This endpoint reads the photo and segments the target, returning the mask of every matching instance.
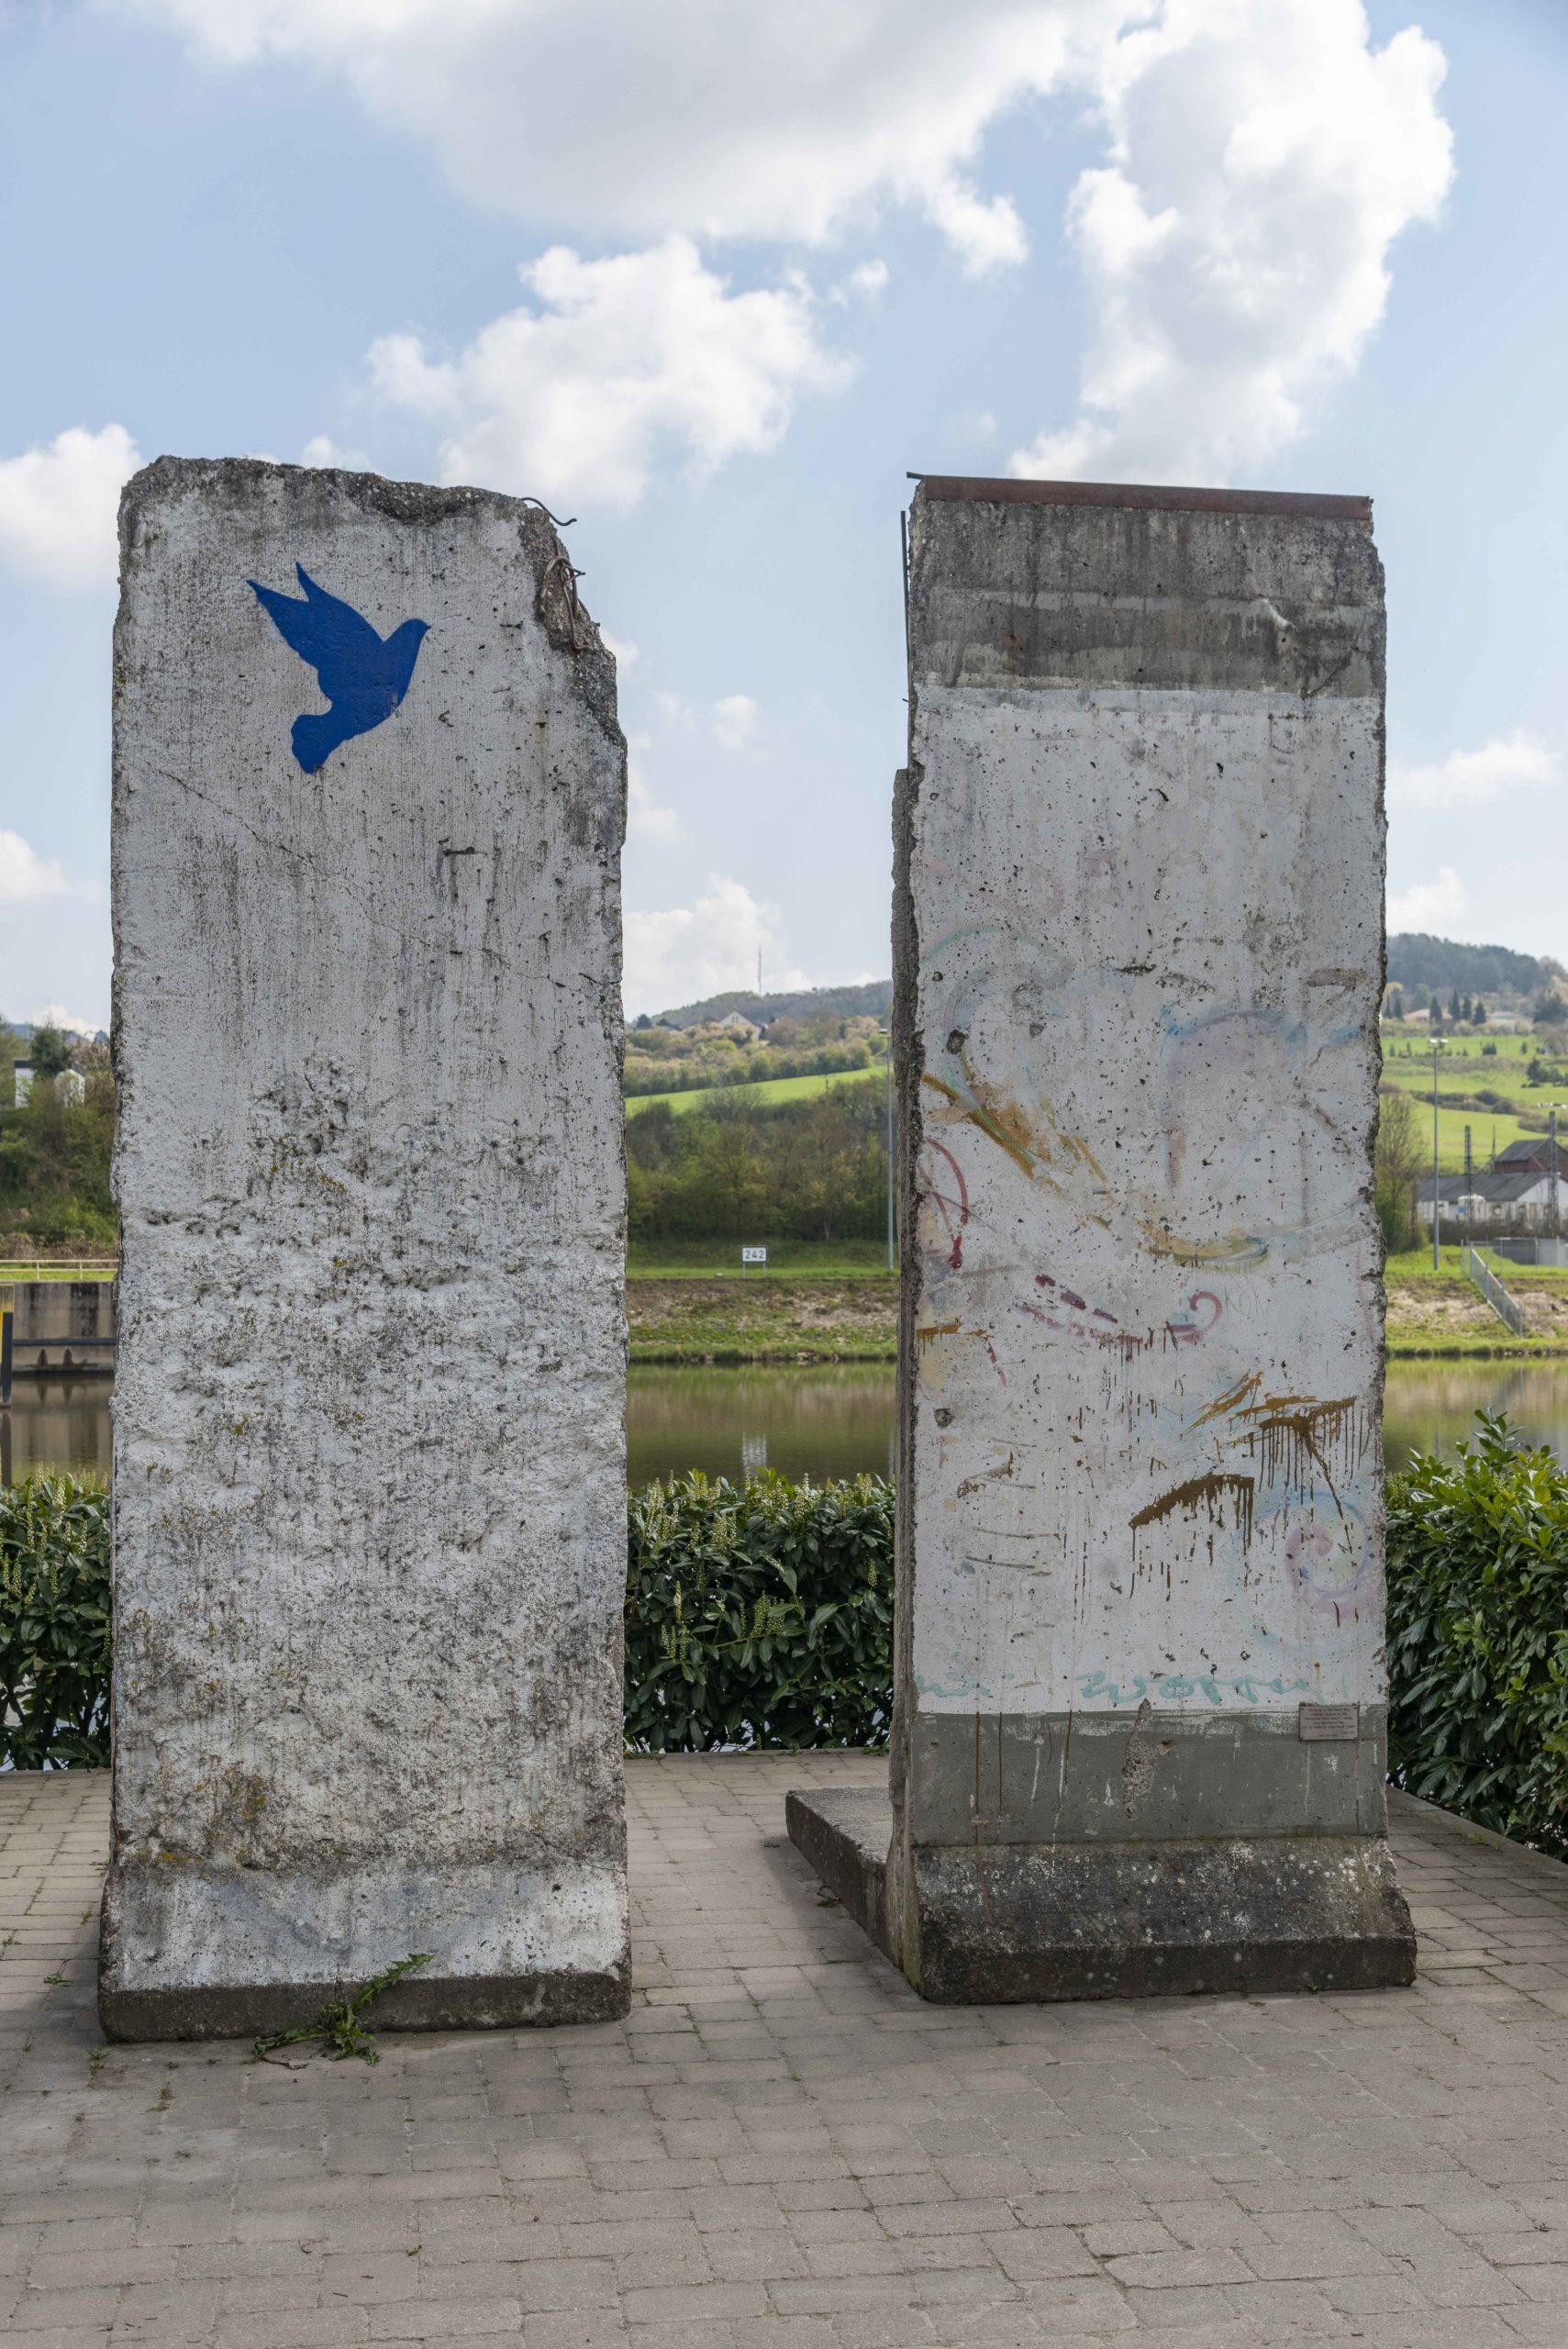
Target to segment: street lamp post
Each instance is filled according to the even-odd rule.
[[[1472,1131],[1471,1126],[1467,1122],[1463,1130],[1464,1137],[1464,1195],[1462,1204],[1462,1226],[1466,1244],[1472,1243],[1473,1235],[1472,1225],[1473,1188]]]
[[[886,1045],[885,1086],[886,1154],[887,1164],[886,1235],[887,1269],[890,1275],[895,1268],[893,1069],[891,1020],[890,1017]]]
[[[1433,1039],[1430,1043],[1432,1057],[1433,1157],[1432,1162],[1433,1184],[1433,1272],[1440,1271],[1440,1197],[1439,1165],[1439,1074],[1441,1053],[1440,1041]]]

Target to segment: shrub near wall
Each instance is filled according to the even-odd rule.
[[[1406,1474],[1391,1481],[1388,1498],[1388,1625],[1391,1776],[1405,1788],[1478,1822],[1568,1858],[1568,1477],[1548,1451],[1528,1449],[1505,1422],[1482,1416],[1478,1436],[1448,1459],[1418,1454]]]
[[[111,1648],[109,1503],[104,1490],[64,1475],[0,1486],[0,1765],[19,1769],[108,1765],[108,1687]]]
[[[635,1752],[703,1751],[724,1745],[856,1747],[884,1742],[890,1720],[894,1488],[882,1479],[797,1486],[770,1475],[740,1487],[693,1475],[629,1497],[626,1636],[626,1739]],[[1484,1420],[1477,1439],[1449,1460],[1422,1455],[1388,1489],[1390,1767],[1399,1784],[1466,1816],[1568,1857],[1568,1477],[1547,1452],[1528,1450],[1500,1421]],[[108,1500],[99,1490],[56,1477],[0,1491],[0,1761],[21,1768],[106,1762],[109,1641]]]
[[[873,1476],[820,1486],[794,1485],[770,1474],[738,1487],[695,1475],[647,1488],[630,1499],[626,1617],[626,1728],[628,1748],[642,1752],[707,1750],[719,1746],[858,1747],[885,1742],[892,1710],[893,1487]]]
[[[870,1477],[817,1486],[766,1476],[740,1487],[695,1475],[629,1497],[626,1650],[628,1746],[644,1752],[706,1750],[720,1745],[861,1746],[884,1742],[890,1715],[893,1571],[892,1486]],[[61,1476],[0,1489],[0,1767],[106,1765],[110,1640],[109,1503],[101,1490]]]

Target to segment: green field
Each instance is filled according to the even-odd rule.
[[[631,1097],[625,1101],[626,1115],[633,1116],[657,1103],[668,1103],[678,1115],[719,1097],[740,1093],[749,1102],[768,1103],[814,1097],[837,1085],[873,1084],[884,1087],[885,1076],[880,1069],[842,1072],[765,1080],[743,1086],[725,1085]]]
[[[1446,1174],[1462,1172],[1464,1127],[1470,1125],[1473,1166],[1485,1172],[1495,1152],[1519,1139],[1540,1138],[1551,1096],[1548,1089],[1528,1087],[1525,1070],[1542,1047],[1533,1036],[1498,1037],[1496,1055],[1483,1055],[1480,1037],[1457,1039],[1444,1043],[1438,1075],[1438,1147],[1440,1170]],[[1418,1042],[1407,1049],[1385,1035],[1383,1082],[1408,1093],[1417,1106],[1424,1148],[1430,1150],[1432,1076],[1431,1053]],[[1540,1127],[1522,1125],[1517,1117],[1485,1108],[1450,1108],[1443,1105],[1451,1098],[1472,1098],[1481,1089],[1502,1093],[1529,1118],[1540,1119]]]

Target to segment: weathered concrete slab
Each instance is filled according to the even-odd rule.
[[[898,788],[895,970],[903,1114],[898,1649],[888,1943],[922,1989],[982,1981],[975,1918],[991,1916],[990,1996],[1101,1995],[1107,1975],[1071,1924],[1074,1913],[1119,1918],[1126,1941],[1171,1948],[1165,1987],[1320,1981],[1325,1950],[1349,1936],[1376,1979],[1408,1979],[1414,1943],[1393,1879],[1373,1851],[1347,1876],[1329,1852],[1384,1831],[1380,1245],[1370,1194],[1383,957],[1383,584],[1364,503],[1018,484],[925,483],[912,510],[910,763]],[[1185,1853],[1181,1899],[1137,1855],[1162,1843]]]
[[[116,1177],[125,1237],[116,1424],[116,1845],[106,1903],[102,2015],[114,2036],[253,2032],[315,2013],[326,1991],[420,1951],[433,1961],[395,1994],[403,2024],[510,2023],[617,2014],[628,1995],[619,1676],[624,1545],[624,1358],[618,874],[625,782],[612,671],[547,516],[521,501],[328,472],[161,460],[127,490],[117,661],[115,790],[116,1049],[122,1110]]]

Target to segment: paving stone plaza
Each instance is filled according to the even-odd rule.
[[[823,1754],[636,1759],[628,1765],[634,1988],[628,2020],[564,2029],[383,2036],[381,2063],[254,2064],[243,2043],[106,2045],[95,2018],[98,1894],[107,1854],[108,1776],[90,1772],[0,1777],[4,2097],[0,2097],[0,2328],[41,2349],[134,2343],[228,2349],[508,2339],[549,2349],[903,2349],[904,2344],[1365,2342],[1381,2349],[1568,2341],[1568,1871],[1393,1798],[1393,1845],[1420,1938],[1420,1976],[1411,1990],[962,2009],[925,2004],[822,1892],[784,1831],[786,1788],[875,1784],[880,1756]]]

